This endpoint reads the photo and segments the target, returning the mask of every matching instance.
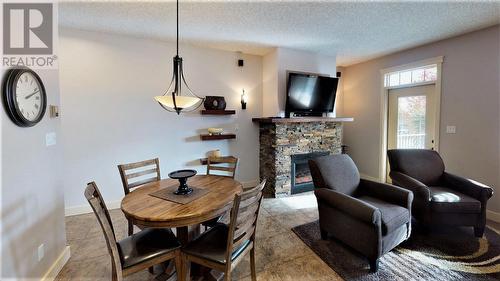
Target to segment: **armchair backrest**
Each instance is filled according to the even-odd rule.
[[[400,172],[418,180],[426,185],[434,185],[439,184],[440,179],[445,169],[444,162],[438,153],[434,150],[418,149],[395,149],[387,151],[391,171],[395,171]]]
[[[340,154],[338,155],[330,155],[319,157],[309,161],[309,166],[315,187],[318,188],[329,188],[348,195],[353,195],[359,186],[360,180],[359,172],[353,160],[347,154]]]

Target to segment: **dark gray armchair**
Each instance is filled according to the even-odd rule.
[[[486,222],[486,207],[488,199],[492,196],[493,192],[492,188],[474,181],[445,172],[444,161],[436,151],[419,149],[397,149],[387,151],[391,170],[389,174],[394,184],[412,191],[415,197],[412,212],[415,218],[425,226],[442,225],[473,226],[476,237],[482,237]]]
[[[361,179],[357,168],[350,157],[345,154],[341,155],[330,155],[317,158],[308,162],[315,187],[314,192],[318,202],[319,218],[322,239],[327,239],[331,235],[369,258],[371,271],[377,271],[379,258],[391,250],[409,237],[411,232],[411,206],[413,198],[412,193],[407,190],[394,186]]]

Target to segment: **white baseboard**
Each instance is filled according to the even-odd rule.
[[[486,211],[487,219],[494,221],[495,222],[496,222],[500,223],[500,213],[488,210]]]
[[[45,281],[54,280],[58,274],[70,258],[70,246],[66,246],[57,259],[41,279],[41,281]]]
[[[93,212],[89,204],[84,204],[86,205],[73,206],[65,208],[65,216],[71,216],[89,213]],[[120,208],[121,203],[121,199],[116,201],[112,201],[106,202],[106,205],[108,209],[115,209]],[[249,187],[253,187],[259,184],[259,180],[252,180],[254,181],[241,182],[244,188]]]

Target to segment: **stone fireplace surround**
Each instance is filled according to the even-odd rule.
[[[285,197],[291,195],[292,182],[291,181],[291,161],[292,155],[316,152],[328,152],[331,154],[340,154],[342,142],[342,122],[352,121],[352,118],[309,117],[311,118],[254,118],[253,121],[260,124],[259,136],[260,146],[260,176],[261,180],[266,178],[267,182],[264,192],[268,195],[275,197]]]

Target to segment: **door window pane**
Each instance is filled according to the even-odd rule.
[[[395,86],[399,85],[399,73],[394,73],[389,76],[389,86]]]
[[[437,65],[430,65],[432,66],[427,66],[411,69],[400,71],[393,72],[385,74],[384,81],[384,87],[396,87],[402,85],[418,84],[419,83],[436,81],[437,75]]]
[[[410,71],[405,71],[400,73],[400,85],[412,84],[411,78],[412,72]]]
[[[434,81],[436,80],[437,72],[437,68],[435,67],[431,67],[433,68],[429,68],[425,69],[424,73],[424,77],[425,81]]]
[[[419,83],[424,82],[424,69],[417,69],[412,71],[412,83]]]
[[[426,96],[410,96],[406,97],[398,97],[398,109],[397,132],[397,149],[421,149],[425,148],[425,127],[426,119],[425,121],[426,109]]]

